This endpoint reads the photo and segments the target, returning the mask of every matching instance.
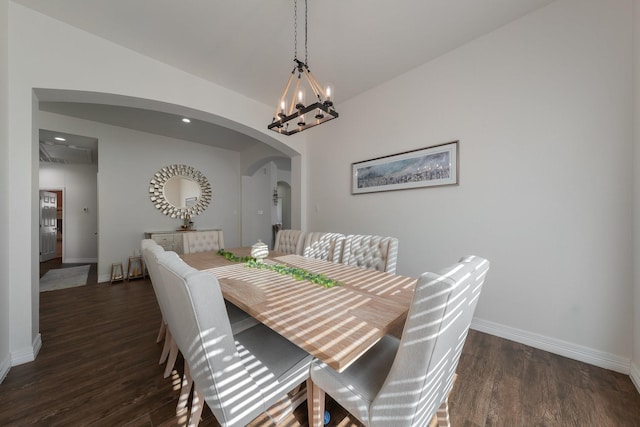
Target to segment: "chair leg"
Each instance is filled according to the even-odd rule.
[[[168,328],[165,327],[165,335],[164,344],[160,359],[159,364],[163,364],[167,359],[173,340],[170,332]]]
[[[322,427],[324,424],[325,398],[325,392],[312,382],[310,378],[307,381],[307,401],[308,409],[309,427]]]
[[[180,393],[178,403],[176,410],[176,414],[178,414],[185,409],[188,405],[188,401],[191,390],[193,384],[193,380],[190,374],[190,369],[188,364],[185,360],[184,365],[184,374],[182,380]]]
[[[441,405],[437,411],[436,413],[437,419],[437,423],[438,427],[450,427],[450,423],[448,407],[448,400],[445,400]]]
[[[157,338],[156,343],[160,343],[165,337],[166,324],[165,323],[163,318],[161,321],[161,322],[158,335]]]
[[[307,399],[307,391],[304,383],[301,383],[269,407],[266,412],[267,415],[274,425],[278,425],[301,404]]]
[[[202,395],[198,388],[194,386],[194,391],[190,415],[189,420],[188,427],[197,427],[199,423],[203,409],[204,405],[204,400]]]
[[[175,365],[178,353],[178,349],[177,345],[173,339],[171,341],[171,346],[166,366],[165,365],[164,378],[165,378],[169,377]]]

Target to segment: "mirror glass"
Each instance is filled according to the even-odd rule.
[[[161,169],[155,173],[150,183],[149,193],[151,201],[160,212],[173,218],[183,219],[197,215],[207,208],[211,199],[211,187],[206,177],[199,171],[187,165],[170,165]]]
[[[179,176],[173,176],[165,182],[163,190],[165,199],[171,204],[178,208],[185,208],[193,206],[201,196],[200,186],[190,178]]]

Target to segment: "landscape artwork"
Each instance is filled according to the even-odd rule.
[[[383,157],[359,162],[352,164],[352,194],[434,186],[453,185],[458,183],[458,141],[425,148]]]

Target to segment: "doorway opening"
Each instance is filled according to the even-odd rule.
[[[39,253],[40,287],[41,292],[59,289],[68,282],[73,284],[81,280],[76,277],[76,270],[86,270],[97,271],[98,238],[97,233],[97,204],[98,142],[97,138],[44,129],[39,129],[39,144],[40,160],[38,168],[39,182],[39,227],[40,247]],[[91,273],[88,280],[83,283],[97,283],[97,275]]]

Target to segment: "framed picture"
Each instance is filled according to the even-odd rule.
[[[185,199],[185,206],[186,208],[190,208],[196,205],[197,199],[197,197],[190,197]]]
[[[415,188],[458,184],[458,140],[448,143],[396,154],[378,158],[352,163],[352,194],[408,189]]]

